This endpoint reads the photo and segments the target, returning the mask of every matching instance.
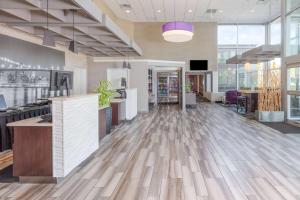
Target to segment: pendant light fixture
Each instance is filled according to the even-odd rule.
[[[69,49],[71,51],[74,53],[78,53],[77,45],[75,39],[75,10],[72,10],[73,16],[73,40],[70,42]]]
[[[129,61],[128,61],[127,65],[127,69],[131,69],[131,65]]]
[[[53,34],[49,29],[49,13],[48,15],[49,11],[49,0],[47,0],[47,10],[46,8],[47,16],[47,30],[44,31],[43,44],[45,46],[55,47],[55,39]]]
[[[193,31],[193,26],[191,23],[183,22],[168,22],[170,23],[165,23],[162,28],[163,30],[163,36],[166,41],[171,42],[179,43],[182,42],[186,42],[192,40],[194,34]]]
[[[175,21],[174,22],[170,22],[163,24],[162,28],[163,36],[166,41],[171,42],[177,43],[186,42],[192,40],[194,34],[193,31],[193,23]],[[175,5],[176,7],[175,0],[174,0],[174,18],[176,21],[176,12]]]
[[[128,57],[127,68],[127,69],[131,69],[130,59],[129,55],[125,55]]]
[[[126,69],[127,68],[127,64],[124,58],[123,65],[123,69]]]

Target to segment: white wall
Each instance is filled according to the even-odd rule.
[[[186,70],[187,72],[189,69],[189,60],[208,60],[209,70],[212,71],[217,70],[217,23],[209,23],[205,22],[197,23],[193,23],[195,28],[193,40],[183,43],[174,43],[168,42],[164,40],[161,31],[162,23],[151,23],[134,23],[134,39],[138,45],[142,48],[143,52],[143,59],[166,60],[179,61],[183,61],[187,63]]]
[[[146,62],[130,62],[131,64],[131,70],[129,70],[129,80],[128,86],[131,88],[137,88],[138,98],[138,112],[148,112],[148,63]],[[121,61],[117,62],[94,62],[93,59],[89,59],[88,64],[89,62],[88,75],[88,91],[90,92],[94,92],[100,80],[108,80],[107,74],[107,70],[110,69],[121,69],[123,68],[123,64]]]
[[[121,79],[124,78],[126,79],[127,87],[130,87],[128,83],[129,77],[129,71],[128,69],[118,68],[111,68],[107,69],[107,80],[111,82],[112,86],[112,89],[118,89],[122,88],[121,83],[122,85]]]

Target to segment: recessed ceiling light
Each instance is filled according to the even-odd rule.
[[[193,12],[192,9],[189,9],[188,12],[191,13]]]
[[[161,10],[159,9],[158,8],[157,13],[161,13]]]
[[[219,13],[223,13],[223,10],[219,10]]]
[[[253,13],[256,11],[253,9],[251,9],[250,12]]]
[[[123,11],[124,9],[124,12],[128,13],[127,14],[131,13],[132,9],[132,8],[130,4],[121,4],[120,7]]]

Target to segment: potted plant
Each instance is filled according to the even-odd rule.
[[[105,80],[101,80],[96,90],[96,91],[99,95],[99,115],[100,120],[106,120],[105,121],[105,123],[101,122],[103,123],[100,122],[100,132],[100,140],[105,134],[109,134],[111,130],[112,122],[112,109],[110,105],[110,101],[113,97],[115,93],[115,92],[112,91],[110,82]],[[105,124],[105,127],[101,127],[102,123],[103,124]]]

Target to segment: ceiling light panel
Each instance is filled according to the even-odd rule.
[[[223,10],[220,12],[214,13],[213,20],[222,23],[264,23],[276,17],[280,14],[280,0],[266,0],[264,1],[256,0],[183,0],[123,0],[131,4],[134,15],[132,13],[127,17],[124,12],[119,12],[114,5],[119,0],[104,0],[115,13],[117,15],[125,19],[137,22],[162,22],[175,21],[173,20],[194,22],[201,21],[211,21],[211,15],[206,13],[207,9],[212,9]],[[255,16],[249,16],[251,8],[255,9]],[[271,11],[271,17],[269,10],[269,3],[272,2]],[[174,7],[176,14],[176,19],[174,16]],[[248,17],[244,12],[248,10]],[[192,8],[192,13],[188,12]],[[161,9],[161,13],[156,11]],[[174,5],[174,1],[175,1],[175,8]]]

